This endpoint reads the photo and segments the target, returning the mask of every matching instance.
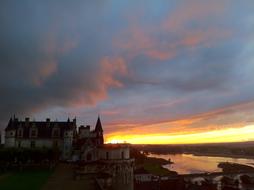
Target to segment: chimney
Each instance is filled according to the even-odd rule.
[[[46,127],[49,127],[50,125],[50,118],[46,118]]]
[[[15,114],[13,120],[14,122],[18,122],[18,118],[16,118]]]
[[[73,120],[73,122],[76,126],[76,116]]]

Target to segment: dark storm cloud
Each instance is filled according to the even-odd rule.
[[[105,117],[105,123],[139,123],[144,124],[177,119],[245,102],[252,101],[254,96],[252,75],[253,61],[253,26],[252,0],[240,4],[236,1],[204,1],[194,0],[190,2],[178,1],[165,2],[164,0],[154,1],[127,1],[123,0],[115,1],[96,1],[45,1],[41,2],[29,1],[2,1],[0,8],[0,101],[0,120],[4,126],[9,116],[15,113],[20,116],[31,115],[41,117],[52,115],[62,118],[74,113],[83,121],[101,112]]]
[[[16,2],[1,2],[1,6],[0,57],[1,68],[0,79],[0,100],[1,98],[0,117],[0,121],[6,121],[8,117],[15,113],[19,115],[32,114],[40,110],[48,107],[85,104],[94,104],[100,100],[105,99],[108,87],[120,85],[116,78],[117,74],[123,74],[122,63],[116,59],[112,59],[106,63],[101,60],[101,49],[104,45],[105,40],[95,33],[101,31],[100,20],[100,14],[96,17],[92,17],[91,13],[102,10],[96,6],[96,1],[93,3],[88,3],[77,2],[74,4],[65,2],[53,3],[46,1],[38,4],[32,1]]]

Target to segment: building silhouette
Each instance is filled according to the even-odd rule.
[[[75,171],[77,177],[84,174],[93,174],[100,177],[98,181],[102,186],[106,185],[110,185],[110,189],[133,190],[133,174],[134,160],[130,158],[129,144],[104,144],[103,127],[99,116],[93,131],[90,126],[83,126],[77,127],[76,118],[72,120],[68,119],[65,121],[51,121],[49,118],[44,121],[32,121],[28,118],[22,121],[15,117],[9,119],[9,121],[5,131],[5,147],[34,149],[35,148],[55,148],[61,151],[61,155],[60,159],[65,160],[71,160],[75,162],[80,162],[83,166]],[[110,184],[107,183],[109,179]]]

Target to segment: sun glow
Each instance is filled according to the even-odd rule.
[[[119,140],[113,139],[111,140],[106,142],[106,144],[118,144],[125,143],[127,142],[123,140]]]
[[[126,135],[114,135],[110,136],[110,134],[107,138],[107,142],[112,143],[118,143],[126,141],[126,142],[134,144],[180,144],[203,143],[211,143],[228,142],[232,142],[249,141],[254,140],[254,125],[249,125],[244,127],[238,128],[231,128],[206,132],[202,132],[187,134],[180,135],[160,134],[148,134]]]

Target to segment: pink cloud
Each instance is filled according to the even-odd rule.
[[[227,4],[228,4],[227,1],[208,1],[197,0],[193,1],[188,1],[183,3],[176,7],[175,11],[171,13],[169,13],[167,18],[162,22],[162,29],[170,32],[175,31],[182,31],[184,27],[185,28],[187,23],[190,21],[206,22],[210,18],[215,17],[219,17],[218,18],[225,12]]]
[[[247,125],[254,124],[253,115],[254,101],[247,102],[243,102],[238,104],[230,105],[220,108],[214,109],[210,111],[189,115],[181,116],[181,118],[162,119],[154,121],[150,121],[146,118],[142,118],[144,122],[132,120],[132,123],[128,120],[120,120],[106,124],[108,133],[107,132],[108,136],[120,135],[129,134],[137,135],[152,134],[184,134],[202,132],[221,129],[242,127]],[[172,102],[169,106],[178,102]]]
[[[180,53],[183,48],[193,52],[193,48],[200,46],[208,47],[215,44],[221,40],[226,39],[231,36],[231,31],[212,24],[206,24],[210,18],[222,16],[225,12],[226,2],[222,3],[218,1],[214,2],[193,1],[191,2],[186,2],[177,7],[173,13],[169,13],[169,15],[155,26],[153,25],[142,25],[138,21],[139,18],[133,19],[134,18],[129,19],[129,27],[122,33],[113,40],[113,44],[127,55],[128,59],[131,59],[136,56],[142,54],[154,59],[163,60],[168,60],[172,59]],[[198,25],[194,28],[188,27],[188,23],[194,21],[202,25],[207,25],[204,29]]]
[[[105,84],[105,88],[110,86],[121,87],[122,87],[122,83],[114,77],[117,76],[126,76],[128,72],[127,69],[126,64],[123,58],[119,57],[109,58],[111,57],[105,57],[101,59],[100,64],[100,71],[101,71],[100,75],[102,83],[103,83]]]

